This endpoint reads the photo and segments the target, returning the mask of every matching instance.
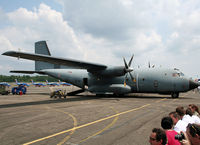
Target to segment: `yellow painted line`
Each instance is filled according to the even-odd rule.
[[[167,99],[166,98],[162,99],[155,102],[158,103]]]
[[[96,136],[106,130],[113,126],[116,122],[118,120],[119,116],[116,116],[114,120],[107,126],[103,129],[92,135],[80,141],[79,143],[81,143],[95,136]],[[114,113],[115,111],[117,115],[118,112],[112,107],[111,107],[114,111]]]
[[[75,128],[77,125],[77,121],[75,117],[71,114],[67,112],[65,112],[61,110],[55,109],[56,110],[59,112],[61,112],[68,115],[72,118],[74,123],[73,124]],[[63,139],[62,141],[57,144],[57,145],[61,145],[65,143],[71,136],[75,131],[76,130],[72,130],[70,134]]]
[[[183,94],[185,95],[181,96],[183,98],[189,94]]]
[[[22,144],[24,145],[28,145],[41,141],[57,136],[68,132],[82,128],[87,126],[101,122],[105,120],[107,120],[115,117],[118,116],[129,113],[130,112],[131,112],[147,107],[151,105],[152,104],[147,104],[145,105],[144,105],[140,107],[125,111],[111,116],[97,120],[89,123],[85,124],[75,127],[72,128],[64,131],[53,134],[39,139],[26,143]]]
[[[173,99],[172,102],[174,102],[178,100],[179,99]]]

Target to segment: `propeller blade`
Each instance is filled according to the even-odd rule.
[[[128,72],[131,78],[132,81],[134,81],[134,79],[131,73],[130,72],[134,71],[132,70],[134,69],[130,67],[134,56],[133,54],[132,56],[128,64],[128,66],[124,57],[123,58],[124,64],[125,66],[125,70],[124,68],[125,72],[124,85],[125,87],[126,85],[127,76],[128,74],[127,74]]]
[[[128,64],[129,68],[130,67],[134,56],[133,54]]]
[[[132,81],[134,81],[134,79],[131,73],[129,71],[129,74],[131,78]]]
[[[150,62],[148,62],[148,65],[150,69]]]
[[[128,70],[128,66],[124,57],[123,58],[126,70],[127,68]]]
[[[127,75],[126,73],[124,80],[124,86],[126,86],[126,83]]]

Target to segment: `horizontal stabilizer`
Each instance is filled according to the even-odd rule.
[[[18,73],[31,74],[37,73],[40,74],[46,74],[44,72],[38,71],[30,71],[16,70],[12,70],[14,71],[10,71],[10,73]]]

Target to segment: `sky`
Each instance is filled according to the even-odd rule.
[[[148,67],[148,62],[156,67],[171,68],[178,68],[189,77],[200,77],[200,63],[199,59],[200,49],[200,0],[94,0],[12,0],[0,0],[0,53],[11,50],[29,52],[34,52],[34,43],[42,40],[46,40],[52,55],[65,58],[69,58],[108,65],[124,65],[123,56],[128,61],[134,53],[134,57],[132,67],[136,69],[139,65],[140,69]],[[0,55],[0,74],[5,75],[14,75],[9,70],[34,70],[34,62],[32,61],[14,58],[6,56]]]

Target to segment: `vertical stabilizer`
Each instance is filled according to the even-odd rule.
[[[38,54],[49,55],[49,56],[51,55],[47,45],[46,41],[39,41],[35,43],[35,53]],[[35,70],[38,71],[42,69],[52,69],[56,67],[57,68],[59,68],[59,66],[49,63],[40,61],[35,61]]]

